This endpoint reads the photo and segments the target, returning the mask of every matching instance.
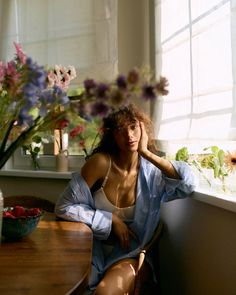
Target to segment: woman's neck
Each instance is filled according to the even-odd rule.
[[[121,154],[117,156],[114,156],[113,159],[114,162],[117,167],[125,171],[129,172],[135,169],[135,171],[138,167],[139,163],[139,154],[136,152],[133,153]]]

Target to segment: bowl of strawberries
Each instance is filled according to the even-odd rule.
[[[39,208],[26,208],[22,206],[18,205],[17,205],[13,207],[8,207],[4,208],[3,213],[2,231],[2,235],[8,240],[17,240],[23,237],[28,235],[35,230],[42,215],[42,210]]]

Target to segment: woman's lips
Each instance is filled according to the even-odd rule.
[[[138,142],[136,141],[131,141],[133,142],[128,142],[127,145],[129,146],[133,146]]]

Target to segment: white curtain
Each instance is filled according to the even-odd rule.
[[[157,137],[162,140],[236,140],[236,55],[236,0],[166,0],[156,0],[156,32],[161,32],[157,37],[156,58],[157,62],[156,68],[160,70],[162,75],[169,79],[169,95],[160,99],[155,107],[156,124],[158,132]]]
[[[14,52],[13,42],[20,42],[25,52],[40,64],[51,66],[56,64],[60,64],[64,66],[73,65],[77,68],[78,74],[78,78],[72,82],[77,85],[83,80],[88,77],[100,79],[105,79],[113,77],[117,72],[117,0],[15,0],[1,0],[0,5],[2,5],[0,12],[1,16],[0,35],[1,39],[0,48],[0,59],[7,60],[12,59]]]

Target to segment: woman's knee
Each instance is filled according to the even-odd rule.
[[[128,259],[130,260],[125,260],[118,263],[109,268],[104,276],[104,277],[98,285],[94,294],[99,295],[119,295],[130,294],[134,287],[135,274],[135,270],[137,262],[134,260]]]

